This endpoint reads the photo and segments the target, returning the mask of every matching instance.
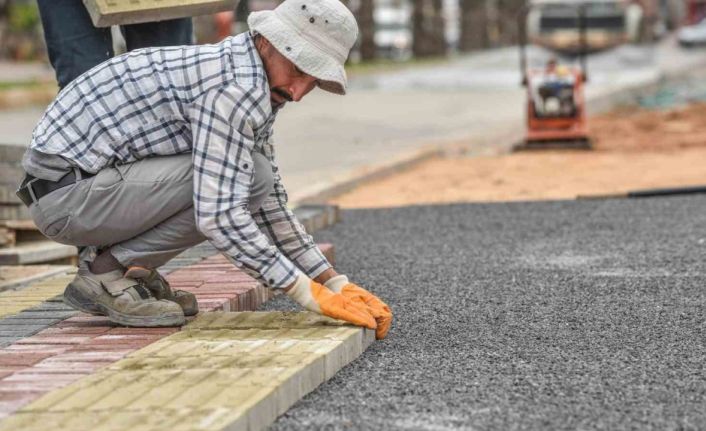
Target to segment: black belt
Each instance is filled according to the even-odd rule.
[[[33,203],[37,201],[42,197],[58,189],[75,183],[76,181],[94,176],[95,174],[89,173],[79,169],[74,169],[62,177],[57,181],[53,181],[36,178],[27,174],[16,194],[22,202],[29,207]]]

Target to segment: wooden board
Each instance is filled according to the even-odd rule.
[[[34,241],[45,240],[46,238],[39,231],[37,227],[32,220],[0,220],[0,247],[13,247],[19,244]]]
[[[173,19],[201,15],[205,15],[228,10],[233,11],[239,0],[103,0],[83,0],[95,27],[107,27],[113,25],[119,25],[140,23]]]
[[[0,264],[9,265],[19,265],[43,263],[75,263],[78,252],[76,247],[57,243],[50,240],[46,240],[35,241],[19,244],[13,247],[0,248]]]

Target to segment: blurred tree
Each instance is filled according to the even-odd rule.
[[[460,0],[460,32],[459,49],[463,52],[487,48],[489,44],[487,29],[486,2],[482,0]]]
[[[0,0],[0,57],[3,57],[3,52],[6,45],[9,9],[10,0]]]
[[[374,20],[375,0],[341,0],[354,15],[358,24],[359,30],[359,36],[353,51],[357,52],[356,59],[360,61],[368,61],[377,58],[377,48],[375,44],[375,33],[376,29]]]
[[[433,0],[432,3],[433,8],[432,23],[432,29],[434,30],[433,39],[433,55],[445,55],[447,48],[445,33],[445,20],[443,12],[443,0]]]
[[[525,4],[525,0],[495,0],[497,13],[496,14],[497,30],[498,36],[496,41],[496,45],[505,46],[518,43],[519,37],[517,22],[517,15],[521,9]]]
[[[414,56],[420,58],[432,56],[440,56],[446,54],[445,29],[443,15],[443,4],[442,0],[415,0],[412,15],[413,41],[412,48]]]
[[[18,60],[32,60],[41,56],[43,52],[43,47],[39,14],[36,2],[28,0],[0,0],[0,57]]]
[[[374,0],[359,0],[359,6],[355,14],[359,26],[360,36],[360,50],[361,60],[366,61],[372,60],[376,58],[375,32],[374,9],[375,9]]]

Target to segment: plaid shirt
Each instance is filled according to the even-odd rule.
[[[237,266],[271,287],[283,288],[293,283],[300,274],[293,261],[312,279],[331,266],[287,206],[287,197],[274,158],[272,127],[276,113],[272,111],[266,74],[250,33],[244,33],[212,45],[141,49],[114,58],[97,66],[75,80],[62,91],[48,109],[34,130],[31,147],[43,153],[60,155],[82,169],[94,173],[106,167],[156,156],[192,153],[194,170],[194,205],[198,227],[211,243]],[[275,182],[274,191],[255,214],[249,213],[248,204],[253,176],[253,160],[251,156],[254,150],[263,154],[271,161]]]

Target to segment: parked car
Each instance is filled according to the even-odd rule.
[[[682,27],[678,32],[678,40],[680,44],[685,47],[689,47],[706,44],[706,17],[696,24]]]

